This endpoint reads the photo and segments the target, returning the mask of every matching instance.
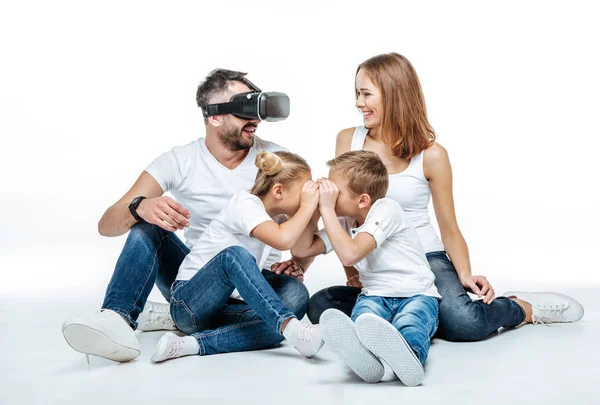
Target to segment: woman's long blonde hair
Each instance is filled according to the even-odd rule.
[[[380,89],[383,103],[383,111],[380,129],[383,141],[391,148],[394,155],[401,158],[410,159],[429,147],[436,140],[436,134],[428,121],[424,97],[416,71],[410,62],[403,56],[397,53],[388,53],[372,57],[360,64],[357,69],[356,74],[362,69],[376,86]]]
[[[256,177],[255,183],[250,193],[260,197],[266,195],[275,183],[279,183],[286,185],[292,182],[302,173],[311,173],[310,167],[304,159],[298,155],[288,152],[282,151],[274,152],[262,151],[256,156],[255,163],[259,170]]]

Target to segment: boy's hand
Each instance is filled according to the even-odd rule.
[[[311,180],[305,182],[302,188],[301,195],[301,206],[307,207],[312,211],[316,210],[317,206],[319,202],[319,196],[320,194],[319,189],[319,185],[315,182]]]
[[[292,276],[300,280],[300,281],[304,281],[304,275],[303,277],[304,272],[302,268],[293,260],[285,260],[287,261],[274,263],[271,267],[271,271],[277,274],[284,274]]]
[[[319,210],[328,209],[335,209],[336,201],[339,194],[339,190],[335,184],[328,179],[323,178],[319,180]]]
[[[346,285],[349,286],[353,287],[362,288],[363,287],[359,279],[359,275],[358,274],[353,276],[347,280]]]

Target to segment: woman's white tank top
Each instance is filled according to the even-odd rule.
[[[431,190],[428,182],[423,173],[423,152],[411,159],[409,165],[404,171],[389,176],[389,186],[386,197],[397,201],[403,208],[412,222],[421,240],[425,252],[443,251],[444,248],[436,232],[431,223],[428,211],[428,205],[431,198]],[[357,126],[352,139],[351,150],[362,150],[366,137],[368,133],[368,129],[362,126]]]

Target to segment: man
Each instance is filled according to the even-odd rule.
[[[155,159],[142,173],[128,192],[105,212],[98,224],[99,233],[104,236],[119,236],[130,232],[107,289],[102,309],[92,315],[75,317],[63,323],[63,334],[68,344],[77,351],[123,362],[135,359],[141,353],[134,330],[138,327],[138,317],[144,308],[142,330],[174,329],[167,305],[145,302],[155,283],[166,300],[170,300],[170,288],[177,274],[179,266],[199,236],[235,193],[252,187],[257,171],[254,160],[258,152],[285,150],[277,144],[262,140],[254,135],[260,119],[246,119],[232,114],[206,113],[208,105],[226,103],[235,95],[256,90],[243,73],[218,68],[210,73],[197,89],[197,104],[205,113],[206,136],[183,146],[176,147]],[[306,267],[309,262],[290,261],[275,263],[282,255],[277,251],[264,266],[275,271],[264,273],[265,277],[282,300],[301,320],[308,306],[308,292],[302,282],[303,274],[302,266]],[[260,328],[267,327],[253,310],[242,301],[231,300],[215,323],[220,326],[234,323],[242,327],[230,328],[222,342],[234,341],[260,332]],[[177,230],[184,230],[185,244],[173,233]],[[174,199],[162,194],[170,191]]]

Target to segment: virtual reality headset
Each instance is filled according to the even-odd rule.
[[[233,95],[229,102],[214,104],[210,104],[202,108],[203,115],[206,117],[217,115],[231,114],[239,118],[248,120],[280,121],[285,119],[289,116],[290,104],[289,98],[285,93],[275,92],[263,92],[257,87],[247,80],[244,82],[254,91]]]

